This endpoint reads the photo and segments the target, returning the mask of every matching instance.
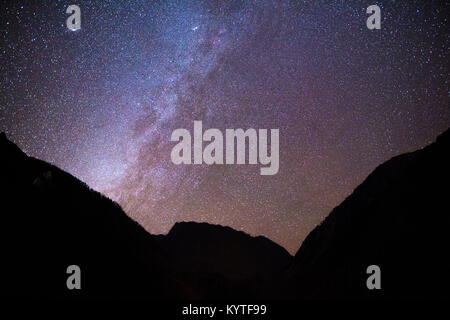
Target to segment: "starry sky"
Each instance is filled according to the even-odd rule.
[[[176,221],[202,221],[230,226],[253,235],[264,235],[295,253],[306,235],[377,166],[395,155],[420,148],[432,142],[438,134],[450,127],[448,48],[449,1],[285,1],[219,0],[197,1],[15,1],[0,3],[0,130],[30,155],[53,163],[119,203],[127,213],[153,234],[166,233]],[[192,129],[194,120],[203,120],[203,128],[280,129],[280,169],[277,175],[260,176],[259,165],[174,165],[169,157],[175,143],[170,141],[171,132],[178,128]],[[66,7],[76,3],[81,9],[81,30],[71,31],[66,26]],[[373,4],[380,5],[382,18],[381,30],[368,30],[366,8]]]

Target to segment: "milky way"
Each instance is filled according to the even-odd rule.
[[[395,155],[425,146],[450,125],[448,74],[448,2],[338,1],[133,1],[49,1],[45,4],[5,1],[1,5],[1,56],[0,129],[29,154],[57,165],[118,202],[128,214],[153,233],[166,233],[176,221],[203,221],[230,226],[254,235],[264,235],[295,253],[306,235],[378,165]],[[257,165],[174,165],[170,160],[171,132],[179,127],[192,130],[193,120],[202,120],[204,128],[278,128],[280,132],[280,169],[276,176],[261,176]],[[81,7],[81,31],[70,31],[66,26],[66,7],[75,3]],[[382,16],[382,30],[368,30],[366,7],[378,3]]]

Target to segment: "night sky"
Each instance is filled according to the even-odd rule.
[[[119,203],[127,213],[152,233],[166,233],[176,221],[202,221],[230,226],[254,235],[265,235],[294,253],[305,237],[326,215],[358,186],[376,166],[396,155],[423,147],[450,126],[448,49],[449,35],[448,28],[449,2],[383,1],[242,1],[234,0],[184,1],[16,1],[1,2],[0,37],[0,130],[30,155],[53,163]],[[280,167],[277,175],[260,176],[260,165],[174,165],[169,157],[175,143],[170,141],[171,132],[178,128],[192,129],[194,120],[203,120],[203,128],[280,129]],[[70,31],[66,26],[66,7],[75,3],[81,7],[81,31]],[[380,5],[382,18],[381,30],[368,30],[366,8],[373,4]]]

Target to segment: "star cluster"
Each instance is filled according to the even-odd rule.
[[[0,129],[29,154],[53,163],[84,181],[91,187],[119,202],[126,212],[152,233],[166,233],[175,222],[191,220],[227,225],[254,235],[264,235],[295,253],[306,235],[378,165],[395,155],[423,147],[450,126],[448,75],[448,2],[340,1],[257,1],[245,0],[191,1],[77,1],[52,1],[30,4],[26,1],[4,1],[0,6],[0,60],[1,64]],[[280,170],[276,176],[259,176],[259,166],[243,165],[175,165],[170,162],[171,132],[178,128],[192,129],[194,120],[202,120],[204,128],[278,128],[280,132]],[[66,26],[66,7],[76,3],[81,9],[81,30],[71,31]],[[379,4],[382,16],[382,30],[368,30],[366,7],[371,4]]]

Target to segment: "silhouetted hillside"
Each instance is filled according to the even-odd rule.
[[[450,214],[450,130],[440,136],[435,143],[421,150],[398,156],[381,165],[373,171],[363,183],[317,227],[310,233],[295,256],[294,262],[285,276],[282,296],[293,298],[343,298],[438,297],[450,296],[449,290]],[[381,290],[368,290],[366,286],[366,268],[373,264],[381,267]]]
[[[2,285],[0,295],[26,295],[68,297],[146,297],[164,299],[230,297],[253,297],[263,286],[263,281],[273,273],[283,271],[293,259],[284,249],[263,237],[254,238],[244,233],[225,227],[193,223],[177,223],[167,236],[152,236],[125,214],[118,205],[67,173],[45,162],[27,156],[2,133],[0,137],[0,170],[2,174],[1,193],[2,219],[0,236]],[[82,273],[82,287],[80,291],[67,289],[66,284],[68,265],[79,265]]]
[[[283,248],[264,237],[252,237],[242,232],[226,227],[204,223],[183,222],[176,223],[167,236],[160,237],[160,243],[170,256],[180,272],[179,278],[188,283],[194,283],[202,297],[214,298],[235,297],[260,297],[266,289],[265,284],[275,276],[285,271],[292,261],[292,256]]]
[[[26,295],[68,297],[146,297],[160,299],[209,298],[347,298],[448,297],[449,275],[450,265],[448,259],[450,239],[449,169],[450,131],[447,131],[433,144],[421,150],[396,157],[381,165],[307,237],[294,258],[282,248],[264,237],[253,237],[230,228],[202,223],[177,223],[167,235],[152,236],[123,212],[120,206],[89,188],[74,177],[47,163],[27,156],[3,134],[0,135],[0,170],[3,178],[0,188],[2,212],[0,237],[2,286],[0,295]],[[67,267],[73,264],[80,266],[82,273],[82,291],[66,289]],[[366,286],[366,268],[373,264],[381,267],[381,290],[368,290]]]
[[[76,178],[45,162],[29,157],[1,133],[0,140],[0,166],[2,181],[0,188],[2,212],[2,218],[0,238],[2,259],[1,271],[3,275],[1,295],[48,295],[61,297],[66,294],[70,296],[141,296],[170,297],[175,293],[173,281],[170,277],[171,269],[156,242],[143,228],[125,214],[117,204],[90,189]],[[73,264],[80,266],[82,273],[82,291],[70,291],[66,289],[67,267]]]

